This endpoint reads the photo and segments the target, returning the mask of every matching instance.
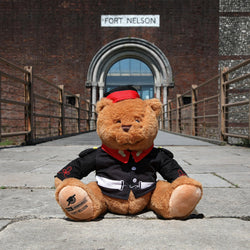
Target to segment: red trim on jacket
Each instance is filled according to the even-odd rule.
[[[107,153],[113,157],[114,158],[124,163],[128,163],[131,154],[136,163],[142,160],[145,156],[149,154],[153,148],[154,145],[153,145],[147,149],[143,151],[134,151],[122,150],[118,150],[112,149],[103,144],[101,148]]]

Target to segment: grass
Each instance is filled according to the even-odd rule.
[[[15,145],[15,143],[14,142],[7,139],[8,140],[0,141],[0,146],[4,146]]]

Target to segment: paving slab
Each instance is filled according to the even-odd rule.
[[[239,147],[233,146],[219,146],[213,145],[215,146],[174,146],[176,147],[169,146],[165,147],[174,153],[175,157],[178,161],[181,160],[185,162],[190,165],[197,167],[203,167],[204,170],[210,170],[210,167],[213,168],[213,166],[220,166],[218,165],[225,166],[231,165],[238,166],[245,166],[250,167],[250,148]]]
[[[231,188],[236,186],[234,185],[226,180],[226,179],[221,178],[213,174],[205,173],[207,174],[189,174],[189,177],[195,179],[203,184],[203,188],[209,188],[211,187],[218,188],[226,187]]]
[[[159,130],[157,136],[155,140],[155,145],[160,146],[176,146],[180,145],[185,146],[191,145],[194,146],[210,146],[213,144],[204,141],[192,138],[182,136],[166,132],[160,131]]]
[[[200,213],[204,214],[205,218],[211,218],[216,217],[220,218],[227,217],[236,217],[234,218],[243,217],[249,217],[249,224],[250,222],[250,189],[234,188],[204,188],[203,192],[203,196],[199,204],[197,205],[196,210]]]
[[[8,174],[4,173],[0,176],[0,185],[6,187],[12,187],[16,188],[20,187],[22,188],[26,187],[33,188],[52,188],[54,185],[53,175],[52,177],[51,174],[42,174],[22,173],[12,173]]]
[[[40,145],[47,146],[59,146],[78,145],[101,145],[101,141],[96,132],[95,131],[88,133],[84,133],[79,135],[68,137],[61,139],[51,141],[43,143]]]
[[[54,189],[2,189],[0,192],[1,202],[5,205],[0,206],[0,214],[2,219],[19,218],[25,217],[32,218],[45,218],[49,217],[56,218],[63,218],[64,214],[54,199]],[[207,219],[214,216],[219,217],[245,217],[250,216],[250,202],[249,204],[250,196],[250,189],[232,188],[204,188],[203,197],[196,209],[195,214],[203,214]],[[144,216],[147,218],[158,218],[155,214],[151,212],[139,214],[140,218]],[[112,217],[114,215],[110,214],[106,216]],[[123,218],[123,215],[116,215],[119,217]]]
[[[179,160],[180,165],[183,166],[188,173],[201,173],[199,174],[205,173],[216,173],[221,174],[235,172],[236,169],[237,171],[237,173],[243,173],[249,172],[249,167],[243,164],[240,164],[236,166],[235,164],[222,164],[210,165],[209,163],[206,165],[202,165],[202,164],[198,166],[197,165],[195,166],[191,164],[187,164],[183,161]]]
[[[0,190],[1,204],[5,204],[0,207],[0,213],[1,219],[10,219],[12,220],[24,218],[47,218],[51,217],[56,218],[63,217],[64,215],[61,209],[57,204],[56,199],[55,201],[54,194],[55,190],[45,189],[6,189]]]
[[[223,173],[218,172],[217,175],[223,176],[223,178],[233,183],[239,187],[246,188],[250,188],[250,171],[241,172],[231,171],[233,172]]]
[[[78,223],[70,221],[58,219],[52,219],[42,220],[34,219],[22,221],[18,221],[10,224],[5,228],[4,233],[0,232],[0,244],[6,249],[103,249],[175,249],[236,249],[249,249],[250,239],[249,240],[250,223],[246,221],[235,219],[218,219],[181,221],[151,220],[124,218],[126,219],[107,219],[85,223]]]
[[[171,220],[161,220],[151,211],[141,213],[135,216],[126,216],[107,213],[104,217],[92,222],[74,222],[66,219],[64,214],[54,199],[54,181],[53,176],[70,161],[76,158],[81,151],[87,148],[100,145],[94,132],[86,135],[85,145],[80,137],[70,138],[32,146],[0,149],[0,198],[1,202],[0,211],[0,249],[112,249],[249,249],[250,243],[250,148],[230,146],[220,146],[212,144],[206,144],[184,140],[164,133],[160,135],[168,145],[163,146],[174,153],[175,158],[190,176],[198,180],[203,184],[204,190],[203,197],[194,212],[194,216],[185,221]],[[83,181],[87,183],[95,180],[95,175],[92,173]],[[190,219],[193,218],[201,218],[200,214],[204,215],[204,219]]]
[[[8,173],[3,173],[0,177],[0,187],[11,188],[45,188],[50,189],[54,187],[54,177],[56,173],[60,170],[60,168],[51,173],[45,173],[47,174],[30,172],[24,173],[18,173],[18,172],[7,174]],[[96,174],[92,173],[90,175],[83,179],[86,184],[92,181],[95,181],[95,175]]]

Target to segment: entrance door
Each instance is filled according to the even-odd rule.
[[[132,58],[127,58],[119,61],[113,64],[110,68],[107,74],[106,79],[105,86],[105,90],[108,91],[116,87],[124,85],[131,85],[137,89],[139,94],[142,99],[150,99],[154,97],[154,77],[149,67],[143,62],[139,60]]]

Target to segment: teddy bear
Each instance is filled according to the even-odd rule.
[[[127,214],[134,215],[146,210],[154,211],[159,218],[172,219],[183,219],[190,215],[202,197],[202,184],[189,177],[167,149],[154,147],[154,140],[158,131],[158,122],[162,109],[162,103],[156,98],[142,100],[134,86],[122,86],[107,92],[101,100],[96,104],[97,120],[97,132],[103,144],[99,147],[85,150],[79,154],[79,157],[72,161],[55,175],[55,197],[67,217],[76,221],[91,221],[109,212],[117,214]],[[93,171],[96,175],[96,182],[85,183],[80,180]],[[164,180],[157,180],[157,173],[161,175]]]

